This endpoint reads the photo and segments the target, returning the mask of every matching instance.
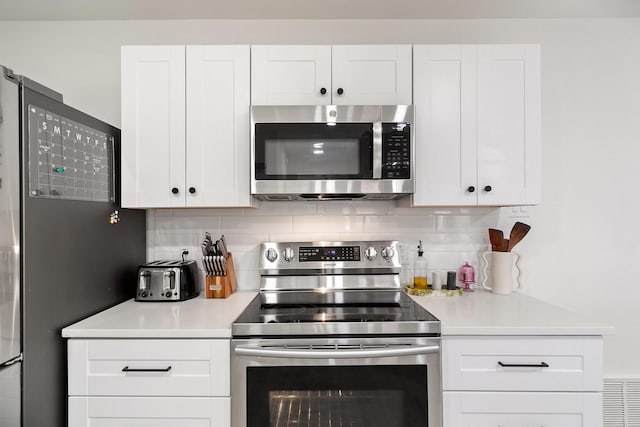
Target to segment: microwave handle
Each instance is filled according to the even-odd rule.
[[[382,179],[382,122],[374,122],[373,125],[373,174],[372,179]]]

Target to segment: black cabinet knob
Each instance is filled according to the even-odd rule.
[[[320,93],[323,95],[325,95],[327,93],[327,89],[323,87],[323,88],[320,89]]]
[[[492,191],[492,187],[489,185],[488,185],[484,187],[484,191],[488,192]]]
[[[177,194],[179,193],[179,189],[177,187],[173,187],[171,190],[171,191],[173,194]]]
[[[473,186],[469,186],[467,189],[467,191],[471,193],[475,192],[475,187]]]
[[[342,95],[344,92],[343,88],[338,88],[337,90],[337,94],[340,95]]]
[[[188,191],[189,191],[190,194],[195,194],[196,192],[196,191],[195,187],[190,187]]]

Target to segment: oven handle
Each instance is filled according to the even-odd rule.
[[[372,358],[405,356],[435,353],[440,351],[440,345],[430,345],[428,346],[414,346],[402,348],[374,349],[352,350],[321,350],[279,349],[269,349],[250,347],[235,347],[235,354],[241,356],[265,357],[323,359]]]

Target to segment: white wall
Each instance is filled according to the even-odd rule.
[[[633,225],[640,212],[637,196],[640,178],[640,92],[640,19],[521,20],[423,20],[384,21],[362,20],[322,21],[224,21],[0,22],[0,62],[64,93],[66,102],[115,124],[119,124],[119,48],[120,44],[295,43],[538,43],[542,44],[543,130],[543,204],[531,210],[532,232],[520,245],[527,277],[526,293],[575,311],[599,317],[618,328],[615,336],[606,338],[605,372],[609,375],[640,376],[640,341],[637,326],[640,322],[640,290],[635,272],[640,254],[640,230]],[[433,253],[447,253],[442,262],[435,257],[433,263],[449,269],[449,264],[476,253],[488,244],[485,231],[488,226],[510,227],[509,210],[455,210],[441,215],[431,209],[407,213],[387,203],[373,206],[366,204],[345,216],[340,205],[269,205],[256,211],[155,211],[149,214],[150,256],[199,240],[202,230],[226,232],[240,253],[243,271],[251,271],[256,242],[269,238],[304,237],[321,228],[331,236],[348,237],[358,235],[400,236],[406,240],[428,235]],[[328,209],[330,215],[319,217]]]

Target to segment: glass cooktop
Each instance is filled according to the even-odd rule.
[[[342,291],[329,293],[308,291],[285,291],[272,293],[262,292],[257,296],[234,322],[232,330],[234,336],[261,335],[342,335],[375,333],[380,334],[416,334],[440,332],[439,320],[401,291],[360,291],[356,292]]]

